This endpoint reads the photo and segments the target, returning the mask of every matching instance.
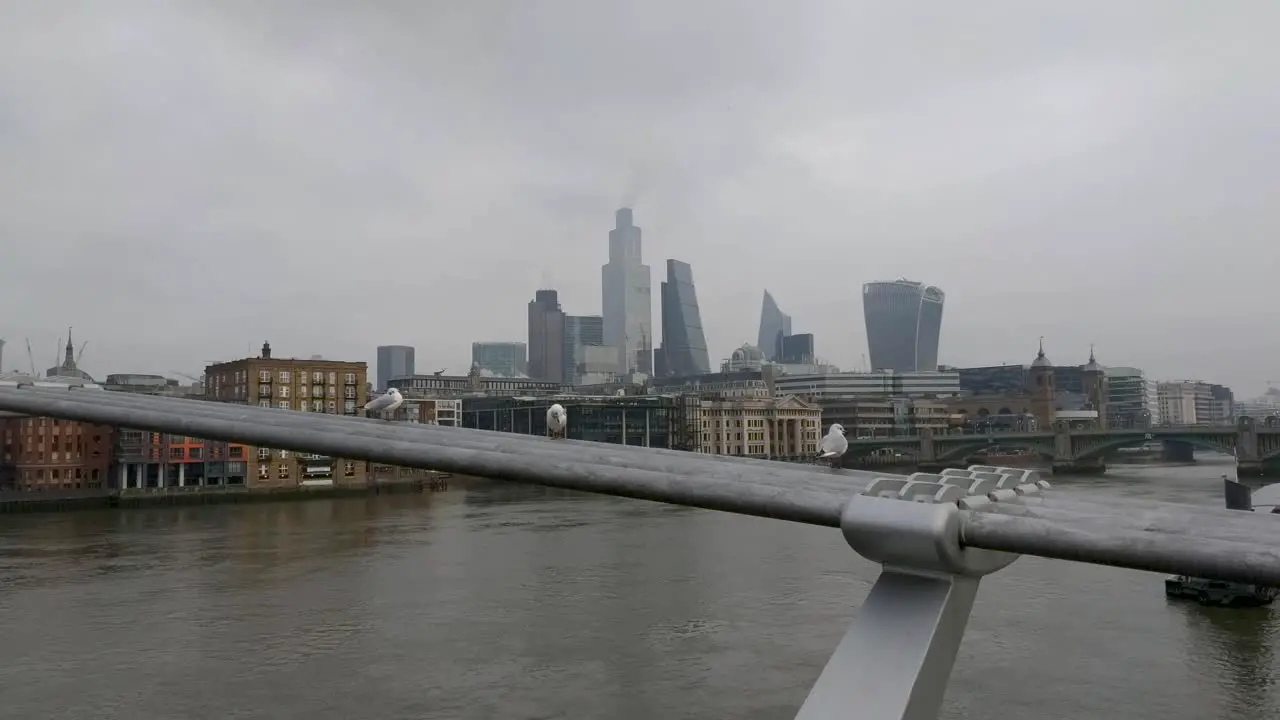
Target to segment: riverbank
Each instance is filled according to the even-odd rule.
[[[398,493],[416,493],[448,490],[451,486],[476,480],[468,476],[453,475],[448,477],[429,479],[386,480],[358,487],[310,487],[255,489],[243,487],[179,487],[120,490],[71,490],[38,493],[22,492],[0,492],[0,514],[40,512],[56,512],[95,509],[130,509],[163,506],[177,506],[305,501],[309,500]]]

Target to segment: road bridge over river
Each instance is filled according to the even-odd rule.
[[[109,392],[90,388],[38,387],[0,381],[0,410],[443,471],[697,507],[839,529],[851,548],[883,569],[797,715],[804,720],[851,717],[873,720],[926,720],[937,716],[982,577],[1014,563],[1022,555],[1280,587],[1280,524],[1274,515],[1056,491],[1029,470],[1001,469],[886,478],[873,473],[665,450],[542,438],[457,428],[389,423],[371,419]]]
[[[1053,432],[998,432],[987,434],[924,434],[897,438],[851,439],[845,462],[855,462],[859,457],[884,449],[913,454],[919,467],[930,470],[963,466],[971,455],[992,447],[1030,450],[1053,462],[1054,473],[1099,473],[1105,471],[1105,456],[1112,451],[1158,441],[1184,449],[1189,458],[1192,449],[1209,450],[1236,457],[1238,474],[1241,478],[1262,477],[1280,477],[1280,428],[1255,422],[1253,418],[1243,417],[1234,425],[1211,425],[1095,430],[1081,430],[1061,426]]]

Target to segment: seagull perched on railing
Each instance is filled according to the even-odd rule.
[[[381,412],[385,420],[390,418],[391,414],[403,404],[404,398],[396,388],[392,387],[384,394],[369,400],[364,407],[366,415],[376,412]]]
[[[546,422],[549,437],[565,437],[567,425],[567,414],[565,410],[559,403],[551,405],[547,412]]]
[[[837,423],[833,423],[821,441],[819,459],[830,461],[833,467],[839,467],[843,456],[848,448],[848,443],[843,426]]]

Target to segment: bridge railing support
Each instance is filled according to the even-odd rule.
[[[847,504],[841,518],[841,531],[855,552],[882,565],[883,570],[797,715],[798,720],[823,720],[840,716],[880,720],[935,720],[938,714],[982,577],[1012,563],[1018,555],[962,547],[960,508],[1014,500],[1022,494],[1038,494],[1047,484],[1026,482],[1025,471],[984,467],[985,471],[950,471],[944,475],[879,480]]]

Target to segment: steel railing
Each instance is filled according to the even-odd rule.
[[[853,550],[882,566],[882,573],[800,711],[806,720],[849,715],[875,720],[936,718],[981,577],[1009,565],[1020,554],[1255,584],[1280,585],[1280,520],[1269,515],[1049,490],[1032,470],[984,467],[902,477],[757,460],[481,431],[104,391],[80,387],[23,386],[0,382],[0,411],[45,416],[565,488],[840,528]]]

